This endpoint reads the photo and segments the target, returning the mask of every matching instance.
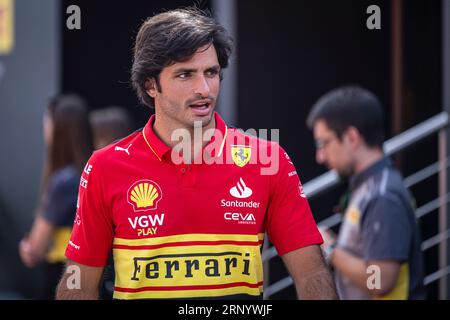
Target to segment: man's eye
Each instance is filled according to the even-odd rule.
[[[214,77],[219,73],[218,70],[210,70],[206,72],[206,75],[209,77]]]
[[[191,75],[191,73],[185,72],[187,73],[182,73],[178,75],[178,78],[183,79],[189,78]]]

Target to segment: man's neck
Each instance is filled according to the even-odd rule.
[[[172,139],[172,136],[175,130],[181,129],[185,132],[179,132],[183,135],[188,132],[190,140],[186,140],[191,142],[191,146],[192,154],[191,160],[192,162],[199,152],[195,153],[194,151],[201,151],[205,145],[209,142],[212,137],[213,130],[207,130],[210,129],[214,129],[216,126],[215,116],[213,115],[211,120],[209,124],[203,127],[195,129],[194,126],[187,126],[177,123],[166,121],[164,117],[157,113],[155,115],[155,120],[153,124],[153,130],[157,137],[161,139],[165,144],[171,148],[180,143],[178,134],[175,140]],[[193,134],[195,131],[200,132],[201,136]],[[206,136],[205,133],[210,133]],[[188,137],[182,138],[184,139]]]
[[[356,163],[355,170],[354,174],[358,174],[362,172],[368,168],[372,165],[380,160],[384,157],[383,151],[381,149],[377,148],[372,148],[374,149],[368,149],[364,150],[363,154],[359,157],[359,161]]]

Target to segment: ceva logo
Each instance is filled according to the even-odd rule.
[[[250,197],[252,194],[252,190],[248,187],[246,185],[242,178],[240,178],[238,182],[235,186],[230,189],[230,193],[233,197],[242,199]]]
[[[256,220],[254,215],[251,213],[244,214],[240,213],[238,213],[226,212],[224,215],[224,219],[227,220],[238,221],[238,223],[243,224],[256,224]]]

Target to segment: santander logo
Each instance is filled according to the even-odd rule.
[[[252,194],[252,190],[248,187],[246,185],[242,178],[240,178],[238,182],[235,186],[230,189],[230,193],[233,197],[242,199],[250,197]]]

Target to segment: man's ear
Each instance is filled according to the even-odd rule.
[[[346,130],[345,135],[346,139],[348,139],[348,142],[353,146],[358,146],[360,145],[362,141],[362,137],[358,129],[352,126],[351,126]]]
[[[158,90],[157,91],[157,86],[156,82],[154,78],[147,78],[146,82],[145,83],[145,88],[146,92],[150,97],[155,98]]]

